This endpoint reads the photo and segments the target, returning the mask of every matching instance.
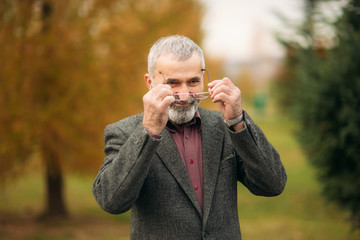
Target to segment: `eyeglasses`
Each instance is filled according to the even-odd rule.
[[[208,92],[199,92],[195,93],[174,93],[173,95],[175,99],[175,103],[183,102],[182,101],[180,97],[182,96],[185,97],[192,97],[197,100],[201,100],[205,99],[210,96],[210,93]],[[206,72],[206,76],[205,78],[203,77],[204,80],[207,76],[207,83],[211,82],[210,81],[209,73],[207,69],[206,70],[205,68],[200,70],[203,72],[203,76],[204,76],[204,72]],[[158,72],[163,76],[164,82],[165,83],[166,83],[166,79],[163,73],[164,72]],[[205,84],[205,81],[204,82]]]

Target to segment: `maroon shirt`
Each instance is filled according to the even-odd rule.
[[[203,178],[202,157],[201,134],[201,119],[198,111],[197,111],[192,121],[183,125],[178,125],[168,120],[167,128],[170,132],[175,142],[182,157],[185,166],[189,176],[201,208],[202,210],[203,204]]]

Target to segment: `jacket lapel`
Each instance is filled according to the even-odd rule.
[[[164,129],[161,134],[163,139],[160,144],[157,150],[157,154],[161,158],[165,165],[177,181],[196,208],[201,216],[203,216],[203,223],[206,224],[206,221],[209,214],[217,180],[220,164],[224,134],[220,129],[214,125],[218,122],[212,120],[212,116],[199,107],[202,123],[201,131],[202,137],[202,147],[203,169],[203,212],[201,209],[192,186],[189,176],[187,172],[180,154],[174,141],[171,135],[167,129]]]
[[[196,197],[195,191],[193,189],[189,176],[187,172],[181,156],[173,139],[171,135],[168,130],[164,129],[161,134],[163,139],[159,145],[157,152],[158,155],[162,160],[168,169],[177,181],[187,195],[198,211],[201,217],[202,213],[199,203]]]
[[[215,120],[213,123],[211,120],[211,115],[204,113],[200,111],[202,119],[202,145],[203,167],[203,223],[206,224],[207,218],[209,214],[213,198],[218,175],[220,164],[221,155],[223,147],[222,145],[223,143],[224,133],[218,129],[215,125]]]

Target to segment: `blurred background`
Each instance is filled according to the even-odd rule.
[[[255,0],[250,1],[230,0],[136,0],[62,0],[2,0],[0,4],[0,239],[130,239],[130,213],[111,215],[102,211],[93,198],[91,191],[92,183],[104,157],[103,131],[106,125],[128,116],[142,112],[142,97],[147,91],[143,78],[147,70],[147,56],[149,48],[159,37],[180,33],[191,38],[203,48],[211,80],[228,76],[241,89],[244,107],[263,130],[280,154],[288,174],[288,181],[284,194],[274,198],[253,197],[240,183],[238,198],[240,223],[244,239],[256,240],[323,239],[349,240],[360,239],[360,95],[360,2],[353,0]],[[217,105],[205,100],[200,104],[207,109],[217,109]]]

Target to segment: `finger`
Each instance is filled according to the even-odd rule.
[[[211,88],[220,80],[215,80],[211,81],[209,84],[208,82],[208,87]]]
[[[216,88],[216,86],[220,85],[222,82],[222,80],[215,80],[211,82],[208,84],[208,86],[210,89],[210,90],[214,88]]]
[[[219,93],[221,91],[227,91],[227,92],[232,89],[234,85],[232,83],[230,79],[226,78],[225,78],[221,80],[212,81],[214,82],[209,86],[209,90],[210,94],[217,93]]]
[[[233,85],[233,84],[232,80],[226,77],[225,77],[222,79],[214,80],[209,83],[208,86],[210,87],[214,87],[216,85],[220,84]]]
[[[163,101],[162,99],[162,105],[166,106],[167,107],[173,103],[174,101],[175,103],[175,99],[173,95],[169,96],[164,97]]]
[[[159,101],[161,101],[167,96],[172,96],[173,94],[172,90],[171,92],[171,87],[163,84],[159,84],[151,90],[150,90],[153,97]]]
[[[234,86],[234,84],[231,79],[230,79],[226,77],[221,80],[225,83],[225,84],[230,86]]]
[[[223,85],[220,85],[212,89],[211,93],[210,91],[211,97],[213,99],[217,96],[222,93],[227,95],[231,95],[231,88],[228,87],[228,86],[221,84]]]
[[[212,101],[215,103],[220,102],[224,102],[224,103],[229,101],[230,96],[227,94],[223,92],[221,92],[213,96],[212,97]]]

